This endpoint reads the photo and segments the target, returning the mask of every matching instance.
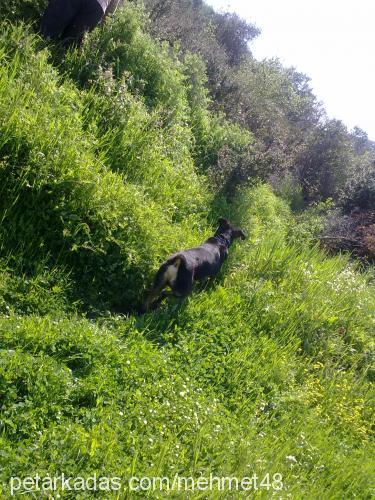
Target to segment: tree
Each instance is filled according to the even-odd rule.
[[[325,123],[315,128],[306,143],[298,159],[298,172],[304,198],[307,203],[332,198],[336,201],[340,200],[342,193],[354,164],[355,158],[354,150],[346,128],[340,120],[330,120]]]

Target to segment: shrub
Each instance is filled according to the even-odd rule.
[[[10,0],[2,3],[0,15],[0,21],[4,20],[15,21],[34,22],[38,22],[41,17],[44,10],[47,4],[47,0]]]
[[[343,209],[347,212],[355,208],[358,208],[364,210],[372,210],[375,206],[375,167],[373,171],[369,171],[368,174],[357,182],[351,182],[349,186],[347,186],[348,190],[343,197]]]
[[[62,70],[67,71],[80,86],[94,85],[100,73],[110,72],[117,81],[125,77],[128,88],[137,95],[141,95],[149,108],[163,108],[171,113],[170,118],[176,117],[180,119],[186,108],[186,99],[182,66],[169,50],[167,46],[156,43],[142,29],[144,22],[142,10],[128,4],[114,17],[109,17],[103,26],[87,35],[85,42],[80,51],[74,50],[70,51],[62,61]]]
[[[85,297],[86,303],[100,303],[104,296],[107,304],[115,302],[132,303],[140,296],[150,273],[156,267],[162,253],[175,249],[181,241],[188,240],[192,234],[185,229],[198,226],[207,197],[183,143],[178,144],[186,160],[179,173],[164,153],[162,140],[155,143],[151,140],[156,134],[152,129],[149,135],[151,142],[139,158],[132,158],[133,151],[106,147],[106,140],[116,138],[124,146],[129,137],[139,137],[131,144],[141,152],[145,145],[137,118],[154,125],[153,118],[147,117],[147,111],[135,102],[130,113],[122,118],[115,129],[104,130],[104,123],[99,121],[95,129],[93,117],[111,112],[109,105],[100,98],[92,100],[91,111],[87,111],[87,95],[79,93],[72,84],[62,83],[56,72],[47,63],[48,52],[33,53],[35,39],[25,36],[22,27],[15,30],[3,29],[0,45],[12,56],[4,60],[0,77],[0,98],[2,139],[0,149],[3,165],[1,170],[2,182],[2,223],[1,232],[4,250],[16,249],[28,259],[24,260],[25,272],[31,272],[35,263],[42,259],[49,259],[52,265],[66,265],[73,271],[80,295]],[[149,178],[157,173],[161,178],[157,188],[149,181],[142,185],[141,179]],[[142,174],[135,171],[136,166],[144,167]],[[119,114],[121,101],[115,100]],[[105,166],[113,161],[113,170]],[[130,181],[125,181],[128,168]]]
[[[220,146],[232,158],[250,155],[249,135],[211,111],[202,66],[176,64],[147,37],[137,36],[137,21],[128,43],[114,26],[121,56],[143,45],[151,50],[142,60],[151,63],[144,71],[129,59],[134,69],[154,82],[156,88],[133,84],[125,66],[116,72],[116,58],[108,36],[112,25],[87,37],[87,45],[106,38],[109,64],[100,68],[88,53],[68,52],[64,74],[51,66],[52,56],[26,28],[3,25],[0,34],[0,475],[0,497],[9,498],[9,479],[13,476],[56,476],[56,467],[67,476],[121,476],[123,489],[105,496],[129,496],[125,480],[131,476],[224,476],[272,478],[274,473],[282,474],[283,490],[276,495],[313,498],[370,497],[372,485],[371,385],[375,373],[370,367],[375,305],[371,273],[360,273],[345,255],[331,258],[312,244],[327,203],[295,217],[286,201],[275,196],[266,184],[238,189],[231,203],[222,193],[212,194],[205,176],[193,168],[199,153],[209,164]],[[132,310],[162,259],[170,252],[202,242],[219,216],[227,216],[247,232],[247,241],[234,244],[219,276],[183,301],[172,299],[147,315],[112,315],[102,309],[119,305]],[[171,74],[171,85],[160,85],[158,64]],[[81,316],[88,309],[99,314],[88,319]],[[85,78],[85,62],[92,79]],[[270,496],[264,489],[258,495]],[[200,492],[189,492],[194,499]]]
[[[77,317],[44,317],[12,315],[0,318],[1,351],[0,360],[2,452],[1,463],[2,494],[7,496],[9,476],[26,476],[30,468],[40,475],[55,474],[56,462],[67,475],[88,477],[94,474],[120,476],[125,486],[128,475],[143,476],[203,475],[244,476],[255,470],[259,478],[279,472],[286,489],[297,497],[302,491],[309,496],[365,496],[370,492],[371,448],[369,423],[371,419],[369,353],[373,323],[374,295],[367,276],[358,274],[343,258],[327,258],[317,249],[289,240],[296,223],[286,203],[276,198],[267,186],[260,186],[242,191],[230,215],[248,234],[247,241],[233,247],[224,270],[214,284],[180,304],[173,300],[156,311],[142,317],[114,317],[92,321]],[[335,478],[339,469],[351,483]]]

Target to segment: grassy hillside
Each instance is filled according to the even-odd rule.
[[[0,453],[1,497],[9,498],[11,476],[119,476],[125,489],[128,477],[221,476],[257,476],[262,480],[268,472],[273,482],[282,477],[283,489],[277,496],[295,498],[370,498],[372,468],[371,352],[374,327],[375,295],[370,273],[362,274],[345,257],[329,258],[314,245],[314,229],[320,219],[310,213],[298,218],[264,183],[241,189],[230,203],[215,190],[207,167],[220,149],[229,146],[240,152],[251,149],[253,136],[211,109],[203,63],[190,54],[181,62],[170,49],[155,42],[143,30],[142,12],[128,5],[123,12],[88,37],[82,50],[62,54],[59,47],[47,47],[27,26],[2,23],[0,33]],[[249,233],[247,241],[236,245],[217,280],[184,301],[172,300],[153,313],[140,316],[135,313],[158,265],[172,251],[198,243],[214,230],[217,217],[225,215]],[[59,490],[61,498],[145,498],[145,492],[70,492]],[[256,495],[266,499],[274,493],[263,484]],[[233,492],[226,497],[245,497],[250,492]],[[186,498],[188,494],[174,492],[170,497]],[[120,308],[128,313],[121,316],[110,311]],[[203,498],[197,491],[190,498]]]

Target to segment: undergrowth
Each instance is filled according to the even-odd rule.
[[[318,213],[300,220],[265,184],[242,189],[230,204],[214,194],[206,173],[217,151],[229,142],[240,149],[251,145],[251,136],[212,112],[205,88],[204,68],[189,55],[184,64],[144,33],[139,10],[128,5],[121,15],[88,37],[81,52],[72,51],[58,59],[59,47],[49,49],[25,26],[0,25],[0,358],[1,496],[8,498],[10,476],[56,475],[58,470],[72,476],[119,476],[124,487],[129,476],[222,476],[283,475],[282,498],[369,498],[371,493],[372,452],[371,359],[375,296],[370,274],[362,273],[344,256],[328,257],[314,243],[314,233],[319,224]],[[134,314],[160,262],[171,252],[199,243],[214,230],[217,217],[225,215],[247,232],[247,241],[235,244],[218,278],[183,301],[171,300],[152,313],[141,316]],[[273,492],[260,488],[256,496],[268,498]],[[63,498],[78,498],[76,493],[58,491]],[[126,315],[110,314],[116,306],[125,309]],[[104,498],[118,498],[118,493],[105,493]],[[232,493],[234,499],[248,493]],[[82,492],[80,499],[94,495]]]

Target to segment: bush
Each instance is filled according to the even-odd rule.
[[[100,74],[109,72],[117,80],[125,79],[127,86],[134,94],[142,96],[148,108],[163,108],[172,114],[170,118],[176,117],[180,119],[186,108],[186,101],[184,81],[181,62],[169,51],[167,46],[155,43],[142,29],[144,22],[142,10],[133,7],[126,4],[125,8],[121,9],[116,16],[107,18],[106,23],[86,36],[85,42],[80,51],[74,50],[70,51],[62,61],[62,70],[67,71],[79,85],[85,86],[94,84]]]
[[[87,110],[88,94],[77,91],[72,84],[62,83],[56,72],[47,63],[48,52],[33,53],[36,40],[25,35],[22,28],[14,30],[7,28],[1,33],[0,48],[13,56],[3,59],[0,80],[1,133],[0,154],[3,159],[1,174],[2,190],[1,237],[5,252],[16,249],[24,257],[24,272],[32,272],[33,266],[42,259],[49,261],[51,265],[67,265],[73,272],[80,296],[88,303],[112,302],[134,304],[163,254],[176,248],[183,241],[190,241],[192,227],[198,227],[203,209],[208,198],[201,182],[194,172],[188,150],[178,134],[171,138],[183,154],[173,154],[186,162],[176,170],[171,158],[164,153],[162,140],[155,141],[154,120],[141,105],[129,98],[132,110],[111,129],[111,120],[104,131],[104,121],[93,119],[100,114],[104,119],[115,109],[114,120],[119,116],[124,93],[114,100],[116,104],[112,109],[101,97],[91,99],[91,109]],[[150,141],[146,148],[141,123],[151,124]],[[155,175],[159,175],[160,181],[155,190]],[[113,171],[107,166],[113,161]]]
[[[310,497],[329,496],[366,496],[370,491],[371,447],[369,423],[371,419],[369,353],[373,323],[374,295],[367,276],[358,274],[343,258],[327,258],[317,249],[289,239],[295,228],[295,221],[285,202],[276,198],[267,186],[257,187],[241,191],[230,215],[247,232],[248,240],[233,247],[224,270],[214,284],[180,304],[172,301],[144,317],[114,317],[92,321],[74,317],[13,316],[0,318],[2,345],[0,360],[2,450],[1,463],[2,495],[7,496],[9,476],[26,476],[30,468],[40,475],[55,474],[56,462],[67,475],[88,477],[94,474],[120,476],[124,486],[129,475],[142,476],[204,475],[236,476],[253,475],[253,463],[258,477],[280,473],[286,490],[297,497],[302,491]],[[350,483],[335,478],[338,469]]]
[[[207,169],[220,148],[245,159],[250,148],[248,135],[211,111],[200,66],[177,64],[138,32],[137,13],[126,12],[136,31],[122,35],[115,22],[87,37],[86,44],[102,43],[108,53],[108,64],[100,68],[86,50],[69,52],[59,68],[66,67],[65,75],[49,64],[53,57],[27,29],[3,25],[0,34],[0,355],[0,496],[8,499],[10,476],[56,476],[56,467],[67,476],[120,476],[123,488],[105,496],[129,496],[126,479],[132,476],[225,476],[269,478],[282,474],[283,496],[315,498],[369,497],[372,488],[371,385],[374,373],[370,366],[375,305],[371,273],[360,273],[344,256],[331,258],[312,244],[325,204],[295,218],[288,204],[264,185],[238,189],[231,203],[220,193],[213,196],[205,175],[196,171],[193,159],[205,158],[199,166]],[[234,244],[219,276],[183,301],[172,299],[150,314],[130,314],[163,258],[170,252],[196,244],[211,234],[218,215],[226,216],[246,231],[248,240]],[[148,65],[144,71],[130,58],[133,72],[153,80],[155,87],[132,83],[125,66],[116,73],[116,54],[109,39],[113,28],[122,59],[142,46],[151,52],[141,56]],[[112,315],[102,309],[118,305],[128,308],[127,315]],[[171,76],[171,82],[161,85],[164,70]],[[100,313],[89,319],[81,316],[85,311]],[[202,494],[191,492],[192,499]]]
[[[352,182],[348,189],[343,198],[343,209],[347,212],[355,208],[358,208],[364,210],[372,210],[375,206],[375,169],[367,174],[364,179],[361,179],[357,182]]]
[[[0,21],[5,20],[13,21],[35,22],[39,22],[40,19],[48,2],[45,0],[10,0],[2,3],[0,15]]]

